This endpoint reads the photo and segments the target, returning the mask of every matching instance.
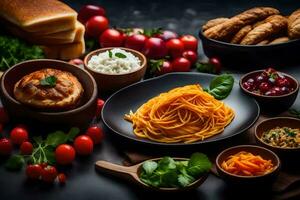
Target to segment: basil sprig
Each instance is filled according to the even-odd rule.
[[[207,88],[204,90],[213,96],[217,99],[220,100],[224,99],[229,96],[230,93],[233,87],[234,81],[234,79],[232,75],[226,74],[221,74],[223,75],[216,76],[210,83],[209,88]]]

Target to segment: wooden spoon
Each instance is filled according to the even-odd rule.
[[[95,167],[100,171],[105,172],[109,174],[124,178],[128,180],[132,181],[142,187],[159,191],[173,192],[180,191],[185,191],[197,188],[198,187],[205,181],[208,176],[208,173],[206,173],[201,176],[195,181],[189,185],[185,187],[181,188],[157,188],[146,184],[142,181],[140,180],[139,176],[143,162],[140,163],[129,167],[119,165],[111,163],[106,161],[100,160],[95,163]],[[174,160],[181,161],[185,161],[189,159],[184,158],[174,158]],[[157,161],[163,159],[161,158],[156,158],[152,159],[148,159],[151,161]]]

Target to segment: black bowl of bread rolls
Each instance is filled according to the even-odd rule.
[[[76,66],[62,61],[47,59],[38,59],[22,62],[17,64],[6,71],[1,78],[0,85],[1,88],[0,93],[1,100],[8,113],[9,117],[14,120],[20,119],[41,122],[41,123],[58,125],[62,124],[80,127],[87,127],[95,116],[97,96],[97,86],[93,77],[86,71]]]
[[[204,53],[209,57],[216,57],[220,59],[221,63],[225,66],[235,68],[245,71],[272,66],[276,66],[278,67],[295,64],[300,62],[300,57],[297,55],[300,48],[300,9],[296,10],[288,16],[281,15],[279,10],[269,7],[257,7],[245,11],[230,18],[222,17],[210,20],[205,24],[202,27],[199,33],[199,36],[202,42]]]

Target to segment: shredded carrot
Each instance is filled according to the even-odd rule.
[[[222,162],[221,167],[226,171],[233,174],[244,176],[254,176],[266,174],[272,171],[274,168],[272,161],[263,159],[262,157],[258,155],[254,155],[251,153],[243,151],[240,152],[231,156],[229,156],[227,160]]]

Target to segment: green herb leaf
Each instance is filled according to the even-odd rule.
[[[175,169],[171,169],[169,170],[168,170],[164,173],[162,174],[161,179],[161,183],[163,187],[176,187],[178,182],[177,183],[178,179],[178,176]]]
[[[176,164],[174,160],[170,157],[163,157],[158,163],[158,165],[157,169],[160,170],[164,171],[172,169],[176,169]]]
[[[144,29],[143,34],[148,37],[153,37],[151,36],[157,35],[163,33],[163,29],[161,28],[154,28],[150,29]]]
[[[233,87],[234,81],[234,77],[228,74],[224,74],[216,77],[211,81],[209,88],[209,89],[204,90],[206,91],[215,97],[216,99],[221,100],[226,98],[230,93]]]
[[[178,183],[179,183],[181,187],[185,187],[189,185],[195,181],[195,180],[196,179],[191,176],[187,174],[179,174],[178,177]]]
[[[196,65],[196,69],[198,72],[207,73],[215,73],[215,70],[213,65],[208,63],[206,63],[196,62],[195,67]]]
[[[49,76],[45,78],[40,80],[40,85],[45,86],[55,87],[57,80],[58,79],[54,76]]]
[[[14,155],[10,157],[7,161],[5,165],[6,169],[11,170],[20,170],[23,166],[25,162],[24,157],[20,155]]]
[[[46,140],[46,144],[49,145],[54,146],[52,147],[57,147],[57,146],[66,142],[67,142],[68,138],[66,134],[64,132],[60,131],[56,131],[56,132],[49,134]]]
[[[153,173],[156,169],[158,165],[157,162],[151,161],[145,161],[143,164],[143,168],[146,173],[147,175],[148,173],[148,175]]]
[[[154,59],[150,59],[149,62],[149,66],[148,66],[150,70],[149,71],[150,74],[154,74],[155,72],[160,71],[164,61],[166,60],[164,59],[160,59],[156,60]]]
[[[119,58],[126,58],[127,56],[125,54],[118,52],[114,54],[116,55],[115,56]]]
[[[108,50],[109,58],[112,58],[112,54],[111,50]]]
[[[72,142],[76,136],[80,133],[80,129],[76,127],[72,127],[68,133],[67,136],[67,141],[68,141]]]
[[[199,153],[193,153],[188,163],[187,169],[187,173],[192,176],[195,177],[199,177],[200,174],[207,172],[211,169],[212,165],[208,158],[205,154]]]

